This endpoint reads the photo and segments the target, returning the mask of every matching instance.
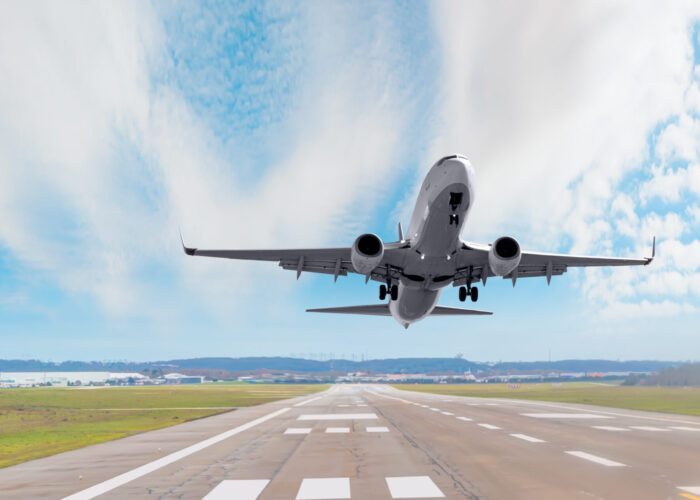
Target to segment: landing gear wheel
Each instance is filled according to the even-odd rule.
[[[394,301],[398,299],[398,287],[397,285],[393,285],[392,287],[391,285],[391,299],[394,300]]]
[[[459,299],[462,303],[463,302],[466,300],[468,293],[466,287],[463,286],[459,288]]]
[[[379,288],[379,296],[380,300],[384,301],[387,295],[387,288],[386,286],[382,284]]]
[[[471,290],[470,296],[472,302],[476,302],[478,299],[478,290],[476,287],[472,287]]]

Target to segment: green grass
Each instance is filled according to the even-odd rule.
[[[489,397],[506,398],[587,404],[619,408],[665,412],[700,416],[700,388],[692,387],[656,387],[605,385],[599,385],[583,382],[574,382],[555,385],[550,383],[522,384],[517,389],[505,384],[393,385],[398,389],[458,396]]]
[[[205,385],[124,387],[98,389],[50,388],[0,389],[0,468],[29,460],[180,423],[228,411],[232,408],[261,404],[320,391],[329,387],[320,385],[209,384]]]

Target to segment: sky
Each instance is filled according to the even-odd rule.
[[[0,3],[0,358],[60,360],[154,360],[206,356],[299,356],[318,359],[459,355],[481,361],[589,358],[700,360],[700,4],[695,2],[536,1],[388,2],[311,1],[305,2],[10,2]],[[405,330],[391,318],[312,315],[305,308],[377,303],[377,284],[356,276],[338,278],[286,272],[273,264],[189,258],[181,252],[178,228],[190,246],[214,248],[282,248],[350,245],[359,234],[372,231],[388,242],[397,239],[397,222],[408,223],[419,184],[434,161],[453,152],[469,156],[477,175],[476,200],[462,237],[483,244],[510,234],[527,250],[634,257],[649,256],[652,236],[657,236],[657,259],[646,268],[571,270],[547,286],[546,279],[492,280],[479,293],[479,308],[495,312],[491,317],[429,318]],[[459,307],[456,288],[446,288],[440,304]]]

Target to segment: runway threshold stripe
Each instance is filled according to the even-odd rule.
[[[427,476],[409,476],[405,477],[389,477],[385,478],[392,498],[396,499],[415,498],[444,498],[445,496],[432,480]]]
[[[173,453],[157,460],[151,462],[86,489],[63,498],[63,500],[88,500],[105,493],[154,471],[159,469],[244,431],[249,429],[285,413],[291,408],[284,408],[256,419]]]
[[[534,443],[542,443],[547,441],[545,441],[537,438],[522,434],[510,434],[510,436],[523,440]]]
[[[350,432],[350,428],[346,427],[328,427],[325,432],[328,433],[348,433]]]
[[[310,428],[287,428],[284,433],[285,434],[308,434],[313,430]]]
[[[625,467],[626,465],[621,463],[580,451],[566,451],[567,454],[593,462],[602,465],[610,467]]]
[[[322,399],[322,397],[320,396],[304,401],[300,402],[292,406],[296,407],[300,407],[312,402]]]
[[[311,500],[334,499],[351,499],[350,488],[350,483],[349,478],[312,478],[308,479],[303,479],[295,500]]]
[[[368,427],[367,426],[366,431],[372,433],[382,433],[389,432],[389,428],[381,426],[379,427]]]
[[[270,481],[268,480],[224,480],[217,485],[212,491],[203,498],[203,500],[228,500],[232,499],[241,500],[256,500],[260,494]]]

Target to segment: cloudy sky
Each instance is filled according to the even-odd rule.
[[[0,358],[147,360],[197,356],[288,355],[321,357],[463,356],[483,361],[579,358],[700,360],[700,5],[696,2],[412,2],[327,2],[44,2],[6,1],[0,9]],[[186,258],[179,247],[178,226],[192,246],[242,248],[350,245],[359,233],[370,231],[391,242],[398,222],[408,223],[418,184],[434,160],[457,151],[469,156],[477,171],[477,201],[462,237],[485,243],[505,234],[515,236],[525,249],[636,257],[649,255],[652,234],[658,237],[657,260],[648,268],[572,271],[551,280],[490,281],[480,294],[479,307],[496,313],[488,318],[430,318],[405,331],[390,318],[311,315],[304,308],[377,302],[376,284],[365,285],[362,277],[296,276],[272,264]],[[440,303],[458,306],[456,289],[447,288]]]

